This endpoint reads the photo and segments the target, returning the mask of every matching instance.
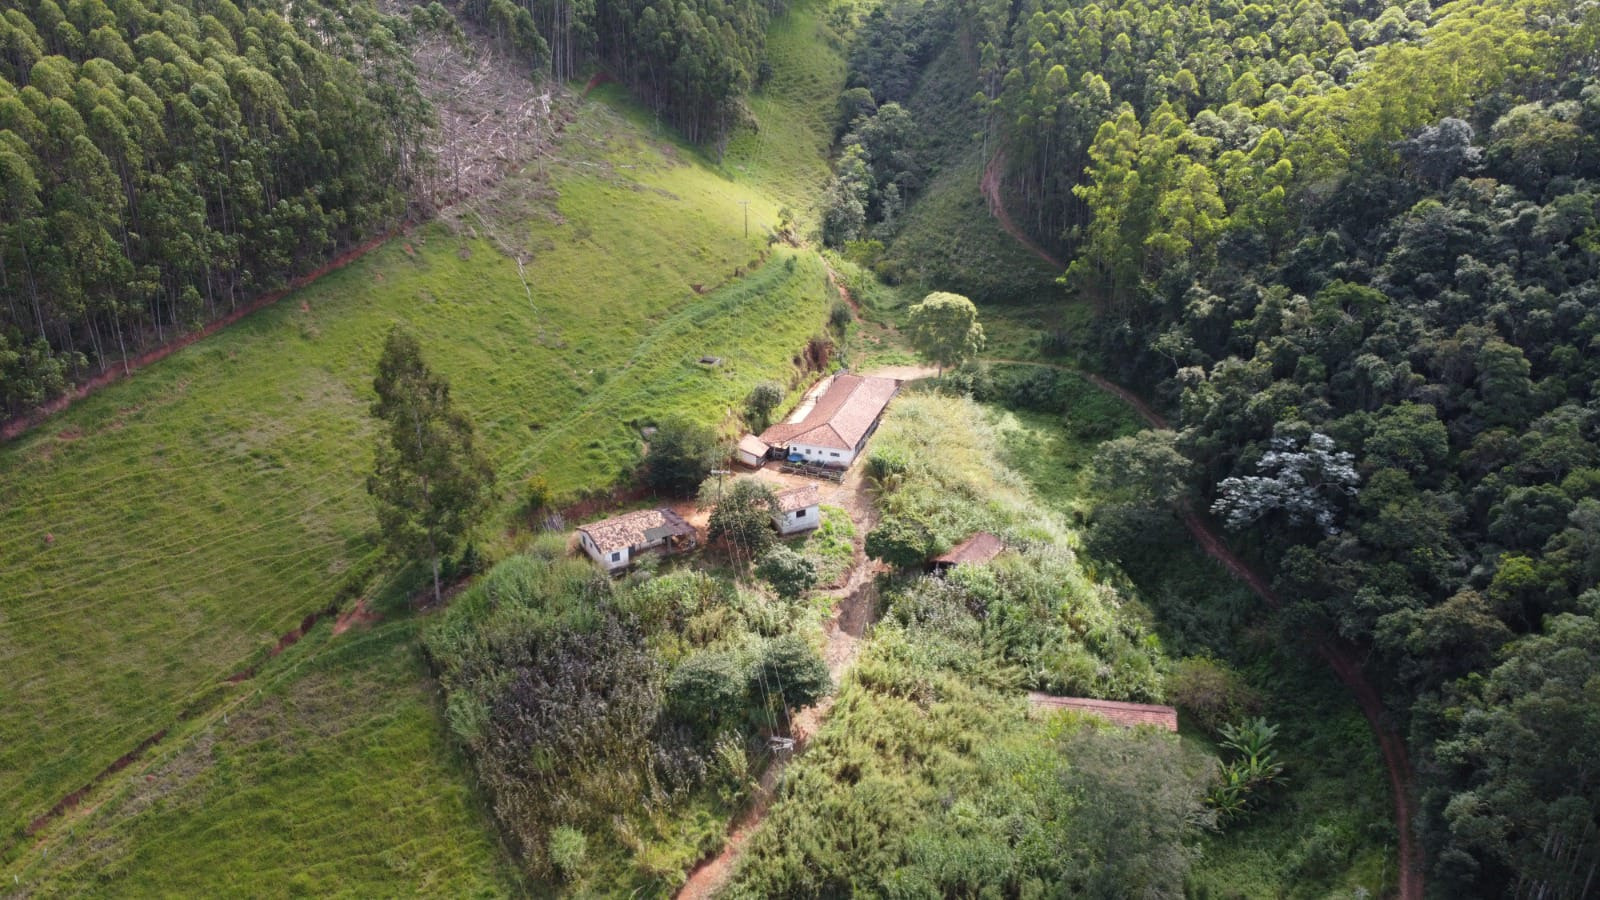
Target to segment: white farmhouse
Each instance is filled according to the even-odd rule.
[[[899,388],[900,382],[893,379],[842,374],[836,377],[799,421],[774,424],[759,437],[766,444],[786,450],[788,455],[809,462],[842,468],[850,466],[877,427],[886,407]]]
[[[658,549],[665,554],[692,548],[696,543],[696,529],[676,513],[666,507],[636,511],[582,526],[577,529],[580,544],[588,555],[608,571],[615,571],[625,567],[640,553]]]
[[[789,535],[818,527],[820,523],[819,493],[816,485],[809,484],[780,491],[776,495],[779,511],[772,518],[780,535]]]

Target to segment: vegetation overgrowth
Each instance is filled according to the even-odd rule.
[[[823,326],[831,300],[820,261],[799,251],[778,250],[762,265],[763,238],[742,236],[743,198],[754,222],[774,221],[776,206],[695,164],[690,150],[650,134],[634,110],[592,103],[581,106],[557,162],[545,164],[559,197],[549,219],[479,223],[500,237],[515,229],[537,251],[526,277],[486,239],[424,227],[230,329],[90,398],[0,450],[0,514],[5,582],[0,654],[18,672],[0,718],[4,829],[12,834],[186,709],[204,705],[307,614],[361,592],[376,571],[371,509],[361,491],[372,442],[366,415],[371,368],[389,324],[403,321],[419,336],[470,418],[505,485],[520,485],[531,471],[543,473],[557,499],[610,488],[638,462],[637,425],[674,412],[714,423],[759,380],[794,371],[792,359]],[[715,368],[696,362],[709,351],[723,359]]]
[[[912,18],[958,14],[970,30],[989,143],[1005,148],[1007,184],[1034,236],[1072,260],[1064,283],[1101,313],[1092,326],[1044,336],[1037,350],[1096,361],[1107,373],[1152,393],[1181,429],[1170,451],[1191,462],[1190,496],[1236,529],[1291,602],[1288,634],[1352,641],[1397,719],[1408,725],[1421,783],[1420,831],[1436,890],[1587,894],[1597,861],[1591,755],[1565,751],[1573,733],[1520,741],[1509,727],[1538,703],[1569,703],[1561,678],[1535,701],[1514,671],[1527,647],[1562,660],[1585,654],[1581,625],[1593,603],[1593,374],[1584,351],[1594,331],[1596,137],[1594,50],[1600,22],[1593,7],[1540,0],[1468,0],[1434,8],[1424,3],[1112,4],[1046,3],[1024,16],[1000,2],[927,7]],[[894,142],[884,144],[884,98],[847,93],[860,153],[841,156],[834,196],[846,222],[852,196],[861,201],[863,235],[892,234],[892,194],[916,168],[916,127],[889,115]],[[890,29],[851,63],[873,85],[912,82],[926,55],[915,28]]]
[[[789,710],[813,704],[832,687],[815,643],[818,633],[816,608],[683,567],[654,576],[641,572],[618,584],[583,559],[567,559],[564,536],[554,534],[529,555],[508,558],[454,602],[426,634],[426,649],[446,691],[449,730],[467,749],[501,826],[527,873],[577,892],[674,889],[694,863],[720,847],[727,820],[753,787],[753,776],[766,753],[765,737],[786,732]]]
[[[739,864],[731,896],[831,896],[852,891],[958,893],[995,889],[1023,894],[1081,891],[1165,895],[1180,892],[1209,812],[1203,799],[1216,763],[1207,752],[1162,732],[1125,732],[1068,714],[1042,720],[1028,717],[1022,690],[1032,687],[1110,698],[1158,700],[1164,693],[1160,642],[1144,632],[1137,608],[1090,579],[1076,563],[1070,531],[994,458],[999,440],[984,411],[968,400],[923,394],[900,397],[881,430],[868,459],[884,514],[879,529],[926,529],[933,549],[978,526],[995,530],[1015,549],[985,566],[960,566],[943,578],[918,574],[894,578],[884,596],[885,610],[820,733],[787,772],[771,814]]]
[[[995,366],[977,386],[1002,412],[991,407],[1000,460],[1024,477],[1039,500],[1084,530],[1083,565],[1099,578],[1111,581],[1150,610],[1152,627],[1175,662],[1166,675],[1166,699],[1182,710],[1185,736],[1210,741],[1220,734],[1220,726],[1260,714],[1280,727],[1277,743],[1290,778],[1248,817],[1202,839],[1202,853],[1190,873],[1189,889],[1198,894],[1315,897],[1359,888],[1379,897],[1395,886],[1394,841],[1377,754],[1357,706],[1318,661],[1303,651],[1303,637],[1262,617],[1259,599],[1196,547],[1170,507],[1133,512],[1122,507],[1138,489],[1132,471],[1111,467],[1103,456],[1108,440],[1151,441],[1135,414],[1076,375],[1030,366]]]
[[[1581,736],[1557,733],[1527,741],[1492,720],[1543,733],[1528,709],[1565,703],[1569,686],[1552,676],[1548,694],[1523,695],[1518,656],[1536,646],[1546,665],[1585,654],[1582,621],[1593,607],[1595,510],[1594,369],[1584,356],[1594,334],[1597,267],[1592,245],[1600,161],[1593,50],[1600,23],[1592,8],[1537,2],[1454,3],[1414,21],[1390,6],[1364,39],[1383,43],[1345,77],[1268,78],[1272,62],[1261,63],[1258,97],[1248,70],[1235,80],[1226,108],[1126,110],[1098,129],[1082,189],[1087,224],[1068,281],[1108,304],[1099,347],[1127,378],[1148,387],[1179,412],[1181,452],[1196,464],[1197,495],[1273,569],[1297,630],[1354,641],[1408,731],[1421,781],[1420,831],[1437,889],[1445,893],[1519,891],[1569,898],[1590,892],[1596,866],[1593,767]]]

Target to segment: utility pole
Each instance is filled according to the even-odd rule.
[[[744,216],[744,237],[748,239],[748,210],[749,200],[738,201],[743,208]]]

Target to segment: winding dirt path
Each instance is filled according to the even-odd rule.
[[[822,593],[835,599],[833,613],[824,626],[825,639],[824,658],[836,686],[856,660],[865,631],[871,622],[877,600],[876,578],[884,569],[882,564],[865,556],[864,537],[876,524],[880,515],[865,488],[862,466],[854,466],[841,485],[821,484],[821,503],[846,508],[857,530],[853,566],[844,584]],[[727,883],[747,841],[767,815],[785,769],[800,754],[819,729],[834,704],[833,694],[813,706],[793,715],[790,725],[796,748],[790,755],[774,759],[763,772],[751,807],[739,817],[720,853],[696,867],[676,896],[680,900],[704,900],[711,897]],[[757,477],[787,485],[799,481],[815,483],[797,476],[783,476],[769,469],[760,469]]]
[[[1411,828],[1416,813],[1414,775],[1404,740],[1385,719],[1383,702],[1360,668],[1358,647],[1341,638],[1319,637],[1315,651],[1351,693],[1368,722],[1378,744],[1393,795],[1395,821],[1398,834],[1399,875],[1398,896],[1404,900],[1422,900],[1424,892],[1423,858]],[[1181,511],[1184,525],[1207,555],[1215,559],[1274,610],[1281,610],[1282,602],[1265,577],[1230,550],[1208,521],[1190,507]],[[1003,151],[997,151],[986,166],[981,185],[991,213],[1004,230],[1041,259],[1064,269],[1064,264],[1037,244],[1013,221],[1003,202],[1000,179],[1005,167]],[[1167,421],[1135,393],[1098,375],[1061,365],[1020,360],[988,359],[996,363],[1037,365],[1077,374],[1133,408],[1146,423],[1156,428],[1169,428]]]
[[[1003,174],[1006,168],[1004,150],[998,149],[986,165],[981,180],[981,191],[987,202],[990,213],[1001,227],[1016,240],[1022,247],[1056,268],[1066,269],[1066,264],[1034,242],[1013,220],[1004,204],[1001,188]]]

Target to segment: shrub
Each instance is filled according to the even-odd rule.
[[[713,432],[708,428],[681,420],[672,420],[662,424],[652,438],[645,460],[645,481],[653,490],[675,496],[690,496],[704,480],[719,458],[720,452]]]
[[[795,634],[787,634],[767,641],[750,680],[752,694],[760,694],[769,703],[774,699],[779,700],[785,710],[802,708],[812,705],[832,690],[832,680],[822,657],[812,646]]]
[[[1170,701],[1190,715],[1203,727],[1213,734],[1218,734],[1226,723],[1238,721],[1257,711],[1261,702],[1259,695],[1224,663],[1205,657],[1190,657],[1178,663],[1168,678],[1168,696]]]
[[[783,401],[785,394],[783,386],[777,382],[768,380],[760,382],[753,387],[745,399],[745,418],[751,429],[758,432],[765,430],[770,423],[773,410]]]
[[[922,565],[935,550],[935,537],[927,526],[919,521],[898,517],[886,517],[866,536],[865,549],[868,555],[898,569],[907,569]]]
[[[829,319],[829,325],[837,331],[843,332],[854,318],[853,309],[843,299],[835,300],[830,310]]]
[[[549,506],[552,498],[552,492],[547,480],[542,474],[536,474],[529,477],[525,482],[524,493],[525,506],[528,513],[532,514],[537,513]]]
[[[579,872],[586,856],[587,848],[587,840],[584,834],[576,828],[563,825],[552,830],[548,844],[548,853],[552,865],[565,880],[573,880]]]
[[[752,478],[736,480],[719,502],[709,518],[708,536],[713,541],[723,541],[733,555],[749,559],[759,556],[775,539],[771,519],[777,513],[778,505],[772,490],[764,483]]]
[[[731,713],[742,712],[747,705],[749,680],[747,669],[733,653],[726,651],[701,651],[691,655],[671,673],[667,682],[667,693],[670,710],[674,719],[693,728],[701,735],[715,734]]]
[[[780,596],[789,599],[797,599],[817,584],[818,575],[815,563],[784,545],[775,545],[765,552],[757,563],[756,574],[771,585]]]

